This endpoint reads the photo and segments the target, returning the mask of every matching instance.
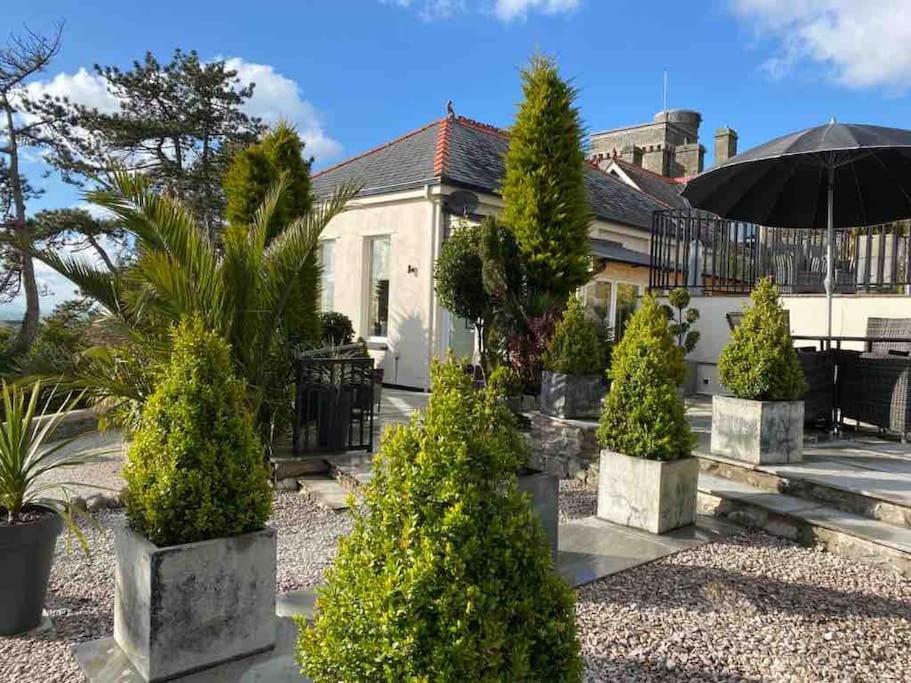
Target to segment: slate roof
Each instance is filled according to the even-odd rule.
[[[690,203],[680,194],[684,186],[673,179],[667,178],[648,170],[625,161],[615,159],[614,161],[633,181],[642,191],[664,204],[669,208],[688,208]]]
[[[620,243],[609,240],[598,238],[590,238],[591,252],[595,257],[612,261],[645,266],[650,266],[650,256],[646,254],[624,247]]]
[[[371,195],[418,187],[428,183],[445,183],[497,195],[504,173],[504,157],[508,144],[508,135],[505,131],[462,117],[450,117],[436,121],[372,150],[313,175],[313,189],[317,196],[327,196],[337,184],[358,179],[363,185],[362,195]],[[599,219],[650,230],[652,211],[668,208],[661,202],[586,162],[585,181],[593,212]]]

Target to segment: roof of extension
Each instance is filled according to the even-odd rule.
[[[508,144],[508,132],[458,115],[436,121],[362,154],[315,174],[312,180],[316,196],[327,196],[335,186],[347,181],[358,181],[363,184],[362,195],[374,195],[417,187],[434,182],[442,182],[485,193],[498,194],[504,172],[504,157]],[[600,219],[646,229],[650,229],[652,211],[668,208],[662,203],[591,164],[585,163],[585,181],[593,213]]]
[[[614,163],[625,172],[640,190],[661,202],[669,208],[688,208],[690,203],[680,194],[685,184],[678,179],[665,177],[636,165],[619,159],[613,159]]]

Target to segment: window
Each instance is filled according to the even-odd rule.
[[[321,294],[320,309],[325,312],[333,310],[334,304],[334,242],[330,240],[319,242],[318,257],[318,261],[321,267],[321,278],[320,282],[321,290]]]
[[[584,303],[589,310],[606,324],[612,328],[614,339],[618,341],[622,337],[631,314],[635,311],[639,294],[639,285],[615,281],[599,280],[591,280],[581,291]]]
[[[638,285],[626,283],[617,283],[616,292],[616,298],[614,318],[614,337],[618,340],[622,337],[629,319],[636,309],[636,304],[639,291]]]
[[[585,286],[583,294],[583,300],[586,306],[600,319],[606,322],[610,322],[611,302],[613,283],[608,281],[598,280],[592,280]]]
[[[368,245],[368,280],[369,291],[367,323],[368,336],[385,338],[388,334],[388,322],[390,283],[389,277],[390,271],[390,252],[391,240],[389,236],[370,238]]]

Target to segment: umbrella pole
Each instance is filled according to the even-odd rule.
[[[834,163],[830,162],[828,170],[827,215],[827,226],[826,277],[825,281],[827,304],[827,336],[832,337],[833,292],[834,288],[834,193],[835,169]]]

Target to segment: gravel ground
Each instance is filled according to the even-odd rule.
[[[577,592],[577,623],[589,681],[911,681],[911,583],[894,575],[756,532],[719,541],[589,584]],[[74,548],[68,552],[60,542],[47,605],[56,627],[56,633],[0,640],[0,682],[83,682],[69,649],[70,643],[106,636],[112,632],[113,568],[111,528],[124,522],[122,512],[100,512],[98,529],[87,528],[92,554],[87,558]],[[272,523],[278,530],[279,591],[314,586],[334,554],[337,539],[350,528],[348,516],[322,510],[295,493],[277,493]],[[594,494],[571,482],[561,483],[561,519],[583,516],[593,513]]]
[[[96,515],[97,527],[83,525],[91,551],[87,558],[75,545],[67,551],[64,537],[59,540],[46,605],[55,627],[55,632],[16,638],[0,638],[0,683],[81,683],[85,680],[69,651],[72,643],[108,636],[113,632],[113,580],[114,566],[112,529],[125,522],[123,512],[101,512]],[[323,571],[334,555],[338,537],[348,531],[350,525],[348,516],[325,511],[296,493],[276,493],[272,521],[278,532],[278,588],[280,592],[312,586],[319,582]]]

